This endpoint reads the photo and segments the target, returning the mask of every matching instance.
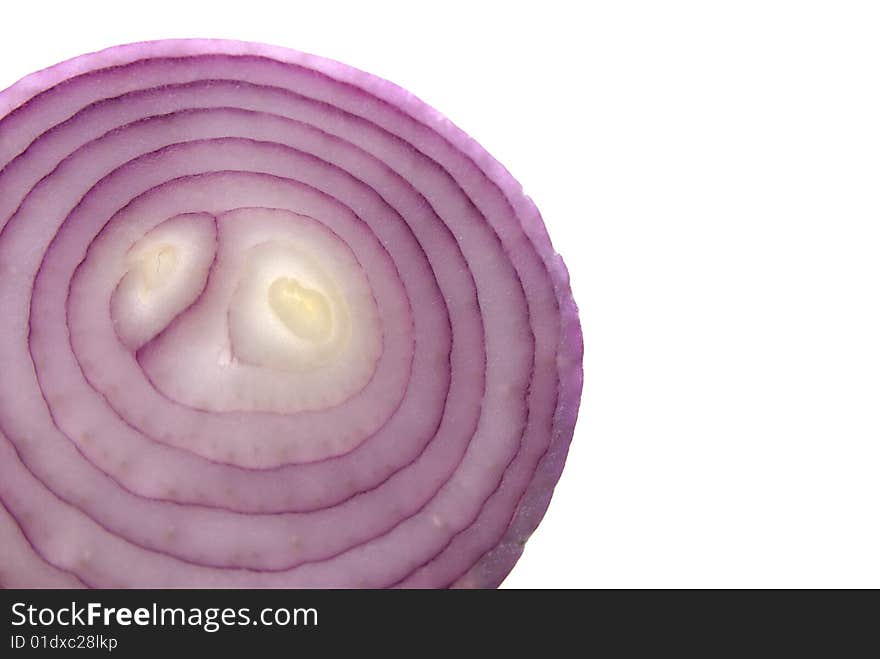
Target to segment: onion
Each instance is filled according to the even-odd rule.
[[[395,85],[337,63],[277,47],[225,41],[182,40],[129,45],[86,55],[30,76],[0,94],[0,361],[0,583],[6,586],[183,587],[496,587],[509,572],[546,509],[572,437],[582,385],[582,339],[567,273],[533,204],[506,170],[441,115]]]

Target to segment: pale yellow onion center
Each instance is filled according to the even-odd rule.
[[[319,292],[302,286],[295,278],[279,277],[270,285],[268,293],[270,307],[287,328],[298,337],[316,343],[322,342],[328,339],[331,333],[333,319],[330,305],[326,297]]]
[[[171,278],[178,266],[178,258],[176,249],[170,245],[165,244],[156,247],[143,255],[139,260],[141,279],[140,295],[142,299],[147,297],[151,292],[164,286]]]

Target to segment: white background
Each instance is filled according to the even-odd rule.
[[[570,266],[586,339],[584,401],[571,456],[547,517],[505,585],[509,587],[683,587],[880,586],[880,404],[880,15],[871,2],[453,2],[158,2],[78,2],[6,2],[0,20],[0,86],[68,57],[123,42],[168,37],[210,36],[265,41],[338,59],[393,80],[438,108],[481,142],[518,177],[542,209],[555,242]]]

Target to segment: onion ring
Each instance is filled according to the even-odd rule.
[[[26,587],[498,587],[547,509],[573,434],[582,388],[582,335],[567,272],[533,203],[510,174],[475,142],[436,111],[393,84],[342,64],[278,47],[221,40],[171,40],[122,46],[77,58],[25,78],[0,94],[0,360],[5,369],[0,392],[0,585]]]

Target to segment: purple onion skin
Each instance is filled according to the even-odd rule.
[[[394,84],[340,63],[276,46],[221,40],[170,40],[126,45],[82,56],[28,76],[0,94],[0,360],[7,372],[0,389],[0,587],[498,587],[514,566],[543,516],[562,472],[577,418],[583,382],[583,337],[566,267],[554,248],[536,206],[509,172],[444,116]],[[223,227],[241,221],[236,240],[275,245],[328,245],[340,265],[337,298],[290,285],[313,308],[336,303],[326,324],[306,325],[298,305],[288,318],[298,332],[337,332],[341,347],[362,337],[371,374],[340,364],[325,394],[291,393],[277,382],[305,382],[295,359],[312,359],[308,341],[299,339],[280,375],[241,375],[262,369],[249,362],[228,381],[265,383],[229,393],[173,370],[175,357],[195,365],[184,343],[197,340],[198,315],[218,306],[231,353],[216,373],[260,357],[274,339],[247,335],[246,267],[283,269],[299,252],[257,251],[239,261]],[[125,262],[166,210],[194,223],[189,246],[172,245],[167,277],[191,277],[153,331],[138,334],[121,276],[166,277],[163,252],[145,252],[155,276]],[[137,375],[151,406],[138,410],[119,384]],[[307,423],[328,429],[319,444],[288,445]],[[356,314],[346,335],[345,314],[375,304],[380,330]],[[468,408],[475,414],[469,437],[453,423]],[[215,250],[187,272],[186,251]],[[420,396],[436,405],[445,389],[444,405],[415,414]],[[102,269],[101,263],[119,263],[117,275]],[[116,340],[100,332],[115,327]]]

